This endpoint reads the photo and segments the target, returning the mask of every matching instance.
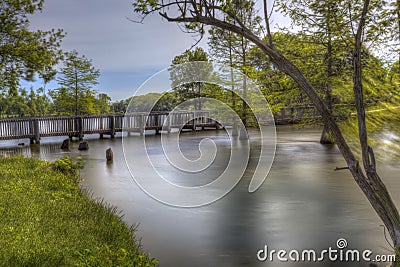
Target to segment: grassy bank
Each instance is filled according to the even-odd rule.
[[[140,249],[134,237],[132,228],[127,226],[119,217],[115,215],[115,210],[103,204],[91,200],[79,189],[77,171],[76,167],[68,157],[51,163],[30,158],[14,157],[6,159],[0,159],[0,266],[155,266],[155,260],[151,260]]]

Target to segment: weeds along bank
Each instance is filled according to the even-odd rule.
[[[134,236],[134,229],[126,225],[116,214],[115,209],[102,203],[97,202],[89,198],[87,194],[79,188],[78,166],[68,158],[62,158],[54,162],[47,162],[31,158],[13,157],[0,160],[0,266],[156,266],[156,260],[150,258],[143,252]]]

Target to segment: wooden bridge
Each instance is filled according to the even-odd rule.
[[[116,133],[125,131],[129,134],[136,132],[142,135],[148,130],[154,130],[157,134],[161,131],[165,131],[169,132],[174,128],[180,128],[196,130],[198,126],[203,129],[207,127],[218,128],[220,125],[215,121],[209,118],[212,111],[186,111],[174,112],[172,116],[168,116],[171,112],[134,113],[127,115],[101,115],[79,116],[43,117],[19,118],[12,118],[0,119],[0,140],[19,139],[29,138],[31,144],[40,143],[41,137],[56,136],[68,136],[71,140],[75,137],[81,141],[85,134],[99,134],[101,139],[105,134],[114,139]],[[306,117],[316,119],[321,117],[313,106],[301,106],[303,107],[285,108],[281,108],[280,112],[274,115],[275,124],[282,124],[295,123]]]
[[[208,127],[218,128],[219,124],[215,121],[209,118],[209,111],[195,111],[197,113],[187,111],[183,112],[174,112],[172,116],[168,116],[169,112],[135,113],[128,115],[102,115],[80,116],[44,117],[20,118],[0,119],[0,140],[19,139],[29,138],[31,144],[39,144],[42,137],[57,136],[67,136],[71,139],[75,137],[82,141],[85,134],[100,134],[100,138],[107,134],[113,139],[116,133],[125,131],[129,134],[136,132],[142,135],[148,130],[154,130],[157,134],[161,131],[165,131],[169,132],[174,128],[180,128],[196,130],[197,126],[203,128]]]

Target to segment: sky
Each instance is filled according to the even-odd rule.
[[[144,82],[154,74],[168,67],[174,57],[182,53],[196,42],[195,36],[182,32],[177,24],[165,21],[157,14],[147,17],[143,24],[133,22],[128,19],[138,20],[138,16],[132,12],[131,0],[46,0],[44,6],[43,11],[30,16],[30,28],[43,30],[56,29],[63,29],[67,34],[62,43],[62,50],[67,51],[77,50],[81,54],[92,60],[95,67],[100,70],[99,84],[93,89],[109,94],[113,101],[127,98],[133,95],[135,90]],[[37,88],[43,86],[41,80],[33,83],[23,82],[23,86]],[[54,81],[46,85],[46,89],[51,89],[59,87]],[[207,49],[207,40],[202,40],[200,46]]]

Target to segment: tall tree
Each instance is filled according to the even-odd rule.
[[[214,60],[220,63],[227,64],[233,68],[235,64],[234,63],[234,57],[235,49],[237,46],[237,39],[234,33],[225,30],[217,27],[212,27],[209,31],[210,36],[209,37],[208,44],[210,48],[210,54]],[[233,79],[234,79],[233,74],[233,69],[231,69],[229,74],[231,79],[231,86],[230,107],[237,111],[236,103],[237,105],[237,97],[235,93],[235,89]]]
[[[279,0],[278,5],[284,14],[289,16],[295,25],[301,28],[301,32],[311,37],[310,41],[324,45],[325,49],[324,61],[325,77],[321,77],[324,84],[322,88],[325,94],[325,100],[328,107],[332,112],[332,79],[334,75],[333,69],[334,53],[334,49],[333,45],[335,40],[341,38],[341,31],[335,27],[343,23],[343,19],[339,14],[345,4],[341,1],[327,0],[329,1],[322,1],[314,0],[305,2],[300,0],[295,0],[291,1],[287,0]],[[326,144],[332,143],[327,127],[325,125],[320,141],[321,143]]]
[[[8,91],[6,100],[8,103],[6,113],[6,115],[11,116],[18,116],[22,117],[25,116],[29,116],[29,114],[26,97],[26,91],[21,89],[21,91],[14,87],[11,87]]]
[[[308,96],[319,111],[333,138],[343,156],[354,179],[387,228],[395,248],[398,254],[400,249],[400,215],[377,171],[373,149],[369,146],[366,125],[364,103],[364,95],[362,81],[362,45],[366,38],[374,34],[374,25],[379,13],[379,7],[383,5],[378,0],[346,1],[347,22],[342,25],[344,37],[349,39],[352,50],[353,68],[353,92],[357,109],[357,114],[359,129],[359,142],[362,153],[360,161],[350,147],[329,108],[323,98],[318,95],[317,91],[306,78],[296,65],[284,56],[273,44],[273,36],[268,34],[269,42],[265,42],[256,34],[246,27],[238,17],[236,8],[232,1],[210,1],[204,0],[196,1],[176,0],[162,1],[138,0],[133,3],[134,11],[144,16],[156,12],[168,21],[181,23],[193,29],[199,29],[200,35],[203,31],[204,24],[219,27],[241,35],[256,45],[268,56],[275,67],[291,77]],[[265,0],[264,3],[264,17],[266,24],[270,23]],[[235,23],[231,23],[223,18],[230,16]]]
[[[41,116],[50,115],[52,110],[52,104],[49,97],[48,96],[45,92],[45,88],[41,87],[42,88],[37,89],[36,94],[36,104],[38,111],[38,112],[37,116]]]
[[[208,44],[210,48],[210,52],[214,60],[220,63],[228,64],[230,67],[240,69],[245,75],[249,76],[249,52],[253,44],[241,35],[213,26],[209,31],[209,40]],[[260,27],[261,17],[257,16],[254,2],[248,1],[235,0],[233,2],[237,9],[240,10],[237,15],[244,25],[252,31],[258,34],[260,33],[262,28]],[[247,125],[248,109],[245,99],[242,99],[241,104],[241,118],[244,124]],[[234,93],[234,88],[232,88],[232,107],[236,110],[236,99],[237,97]],[[244,97],[246,97],[247,85],[246,76],[244,76],[243,83]],[[225,20],[234,23],[234,22],[230,17],[226,17]],[[233,74],[231,71],[231,79],[233,80]],[[233,81],[232,86],[234,86]]]
[[[190,75],[191,71],[184,68],[183,66],[179,68],[170,68],[170,75],[172,83],[172,87],[175,93],[176,98],[178,103],[181,103],[191,99],[196,99],[194,108],[197,110],[202,110],[202,105],[200,97],[204,96],[202,91],[205,85],[204,82],[195,82],[188,84],[183,81],[188,80],[188,74]],[[208,57],[206,52],[201,48],[198,47],[193,50],[187,50],[183,53],[175,57],[172,62],[172,66],[178,65],[190,62],[203,61],[208,61]]]
[[[129,98],[125,100],[115,101],[111,104],[111,111],[114,113],[119,113],[117,114],[124,113],[125,113],[130,102],[131,98]]]
[[[81,115],[87,113],[93,113],[91,110],[94,104],[96,91],[91,88],[99,83],[97,80],[100,74],[99,70],[92,65],[92,61],[83,56],[79,56],[77,51],[68,52],[64,61],[64,66],[62,67],[60,72],[61,76],[57,80],[62,87],[63,88],[56,89],[52,94],[57,98],[62,96],[67,98],[58,100],[60,103],[65,102],[65,104],[71,106],[71,102],[73,105],[73,111],[75,115]]]
[[[216,61],[220,63],[229,64],[230,67],[240,69],[245,75],[249,76],[249,58],[248,54],[252,46],[255,46],[251,42],[242,36],[218,27],[212,26],[209,32],[209,45],[211,54]],[[237,12],[238,19],[240,19],[244,26],[251,30],[254,33],[259,34],[262,29],[260,25],[261,18],[257,15],[254,2],[235,0],[233,2],[239,12]],[[248,108],[245,99],[243,99],[241,109],[241,118],[244,124],[247,125]],[[232,105],[235,109],[236,103],[236,97],[234,93],[234,88],[232,88]],[[243,83],[244,97],[246,97],[246,90],[247,84],[246,76],[244,76]],[[228,16],[224,20],[235,23],[233,19]],[[231,80],[233,75],[231,72]]]
[[[259,49],[255,48],[251,52],[249,56],[252,66],[255,70],[255,77],[262,86],[263,93],[271,106],[274,114],[279,114],[282,108],[289,108],[311,106],[311,101],[307,98],[303,92],[292,79],[275,68],[269,61],[268,57]],[[325,82],[323,68],[324,55],[323,51],[324,47],[320,44],[316,44],[310,41],[305,35],[276,32],[273,35],[274,47],[278,49],[300,69],[314,87],[319,88],[323,86]],[[297,113],[291,114],[293,120],[298,120]],[[265,37],[263,42],[269,42]],[[319,91],[319,96],[323,96]]]
[[[99,93],[96,98],[97,106],[100,114],[107,114],[110,112],[111,106],[111,97],[104,93]]]

